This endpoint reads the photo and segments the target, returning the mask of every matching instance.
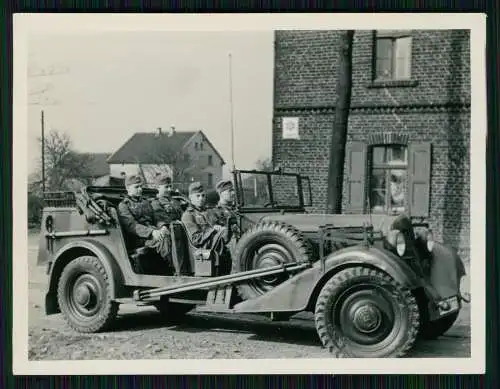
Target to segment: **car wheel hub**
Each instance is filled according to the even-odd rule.
[[[101,291],[99,283],[95,277],[89,274],[86,274],[79,277],[75,282],[71,290],[70,303],[73,313],[79,316],[86,317],[90,317],[96,314],[100,308],[100,301]]]
[[[377,307],[372,304],[365,304],[355,309],[352,315],[353,317],[353,322],[357,330],[364,333],[371,333],[377,330],[380,326],[382,319],[380,311]]]

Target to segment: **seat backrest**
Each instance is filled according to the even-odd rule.
[[[214,254],[212,249],[197,248],[192,242],[182,221],[175,221],[171,223],[172,248],[173,254],[174,266],[179,267],[179,259],[187,256],[189,259],[190,268],[198,275],[203,276],[210,276],[214,275],[213,266],[213,258]],[[210,266],[205,266],[210,262]]]

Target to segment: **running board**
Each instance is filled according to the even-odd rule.
[[[236,273],[223,276],[210,278],[205,280],[182,283],[179,285],[149,289],[150,290],[135,290],[133,294],[134,301],[143,301],[154,300],[161,296],[165,296],[200,289],[209,289],[216,288],[220,286],[238,283],[266,276],[282,273],[299,271],[312,266],[310,263],[290,263],[266,268]]]

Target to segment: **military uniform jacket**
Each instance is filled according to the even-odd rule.
[[[218,224],[222,226],[226,226],[227,219],[236,217],[235,209],[229,206],[220,203],[215,207],[208,211],[208,218],[209,222],[213,225]],[[238,235],[240,234],[240,229],[235,219],[235,221],[229,225],[233,232]]]
[[[194,246],[199,247],[209,247],[211,244],[211,238],[216,234],[216,230],[212,226],[208,220],[205,209],[201,209],[197,208],[190,204],[183,214],[181,219],[187,231],[187,233]]]
[[[162,221],[169,224],[173,221],[177,220],[181,220],[182,214],[183,213],[181,208],[177,201],[167,197],[164,196],[155,198],[151,201],[151,205],[154,212],[155,216],[158,221]]]
[[[150,203],[146,198],[140,197],[137,198],[133,197],[127,196],[119,203],[118,210],[120,222],[123,227],[128,234],[133,235],[143,240],[150,238],[154,229],[167,224],[161,221],[157,221],[152,207]]]

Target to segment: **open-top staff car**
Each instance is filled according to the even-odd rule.
[[[416,223],[406,216],[314,214],[305,211],[311,200],[309,179],[296,173],[241,171],[233,172],[238,207],[237,216],[242,232],[232,252],[232,271],[219,266],[218,251],[195,248],[189,239],[182,222],[176,221],[170,225],[173,259],[170,267],[147,248],[130,248],[117,216],[117,206],[125,194],[125,189],[116,187],[87,187],[80,193],[69,192],[46,194],[37,264],[47,267],[48,281],[45,307],[47,315],[62,312],[71,327],[81,333],[110,330],[121,303],[151,304],[172,320],[193,309],[208,312],[265,314],[276,320],[286,320],[298,312],[308,311],[314,314],[317,332],[323,345],[337,357],[400,357],[406,355],[419,337],[434,338],[444,333],[453,325],[466,298],[460,293],[460,283],[465,271],[462,261],[453,249],[434,240],[432,233],[425,225]],[[193,276],[173,276],[181,256],[188,257]],[[155,189],[144,189],[143,196],[155,196]]]

